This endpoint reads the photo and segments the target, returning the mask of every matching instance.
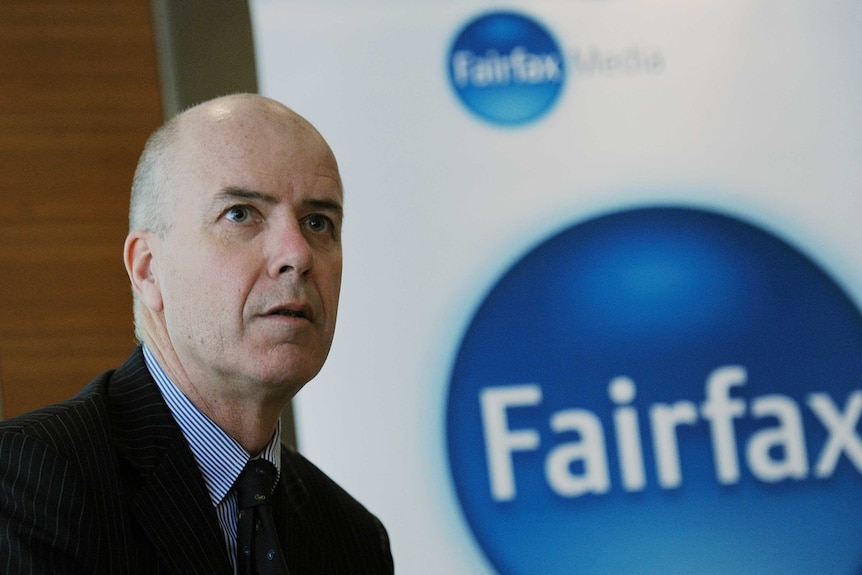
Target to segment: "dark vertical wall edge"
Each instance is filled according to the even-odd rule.
[[[246,0],[151,0],[154,34],[159,71],[161,94],[165,119],[169,119],[181,111],[211,98],[232,93],[257,91],[255,52],[249,7]],[[296,447],[296,434],[292,407],[289,403],[282,415],[282,441],[292,447]]]
[[[238,92],[257,92],[257,84],[254,47],[249,8],[247,0],[151,0],[155,37],[161,82],[161,88],[166,117],[171,117],[181,110],[217,96]]]

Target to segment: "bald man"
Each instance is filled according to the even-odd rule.
[[[379,520],[302,456],[281,446],[279,415],[293,396],[321,369],[332,343],[341,282],[343,190],[335,157],[323,138],[306,120],[274,100],[247,94],[218,98],[183,112],[156,131],[147,143],[135,173],[124,259],[134,294],[135,329],[141,344],[121,368],[101,374],[73,399],[0,423],[0,573],[167,573],[246,574],[260,569],[236,525],[248,513],[238,497],[243,469],[263,464],[275,482],[257,497],[270,505],[274,540],[264,560],[280,574],[373,574],[394,572],[387,534]]]

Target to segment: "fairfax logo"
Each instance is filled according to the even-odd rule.
[[[535,20],[522,14],[511,12],[493,12],[481,16],[468,23],[458,34],[449,52],[449,78],[457,96],[470,111],[487,121],[504,126],[517,126],[535,121],[551,109],[561,93],[565,78],[564,59],[555,41],[547,30]]]
[[[452,370],[447,409],[447,441],[452,480],[466,519],[492,564],[501,574],[699,573],[851,573],[860,570],[862,494],[862,314],[830,276],[797,248],[761,228],[724,214],[687,208],[657,207],[616,212],[577,224],[553,236],[518,260],[492,287],[468,324]]]

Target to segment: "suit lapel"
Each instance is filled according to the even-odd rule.
[[[143,483],[138,496],[133,499],[133,510],[143,530],[154,544],[164,563],[168,564],[177,573],[217,573],[230,571],[223,536],[217,522],[213,507],[196,464],[185,446],[177,442],[177,447],[167,451],[161,463]]]
[[[169,411],[144,363],[142,353],[139,347],[131,358],[112,377],[110,392],[112,426],[120,457],[126,461],[124,482],[127,488],[133,514],[161,560],[174,573],[232,573],[224,541],[209,495],[198,467],[179,428]]]
[[[274,500],[275,510],[279,533],[291,573],[311,573],[322,575],[331,572],[328,558],[320,544],[321,539],[319,530],[323,527],[311,521],[308,515],[309,494],[302,480],[291,464],[291,455],[286,448],[282,446],[282,471]]]

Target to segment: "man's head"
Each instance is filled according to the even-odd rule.
[[[328,353],[334,331],[342,268],[341,233],[343,192],[336,161],[326,142],[308,122],[277,102],[255,95],[236,95],[213,100],[186,111],[157,131],[148,143],[135,176],[130,213],[130,232],[126,241],[125,260],[136,298],[136,328],[140,338],[172,367],[174,377],[218,386],[219,392],[236,395],[291,396],[319,371]]]

